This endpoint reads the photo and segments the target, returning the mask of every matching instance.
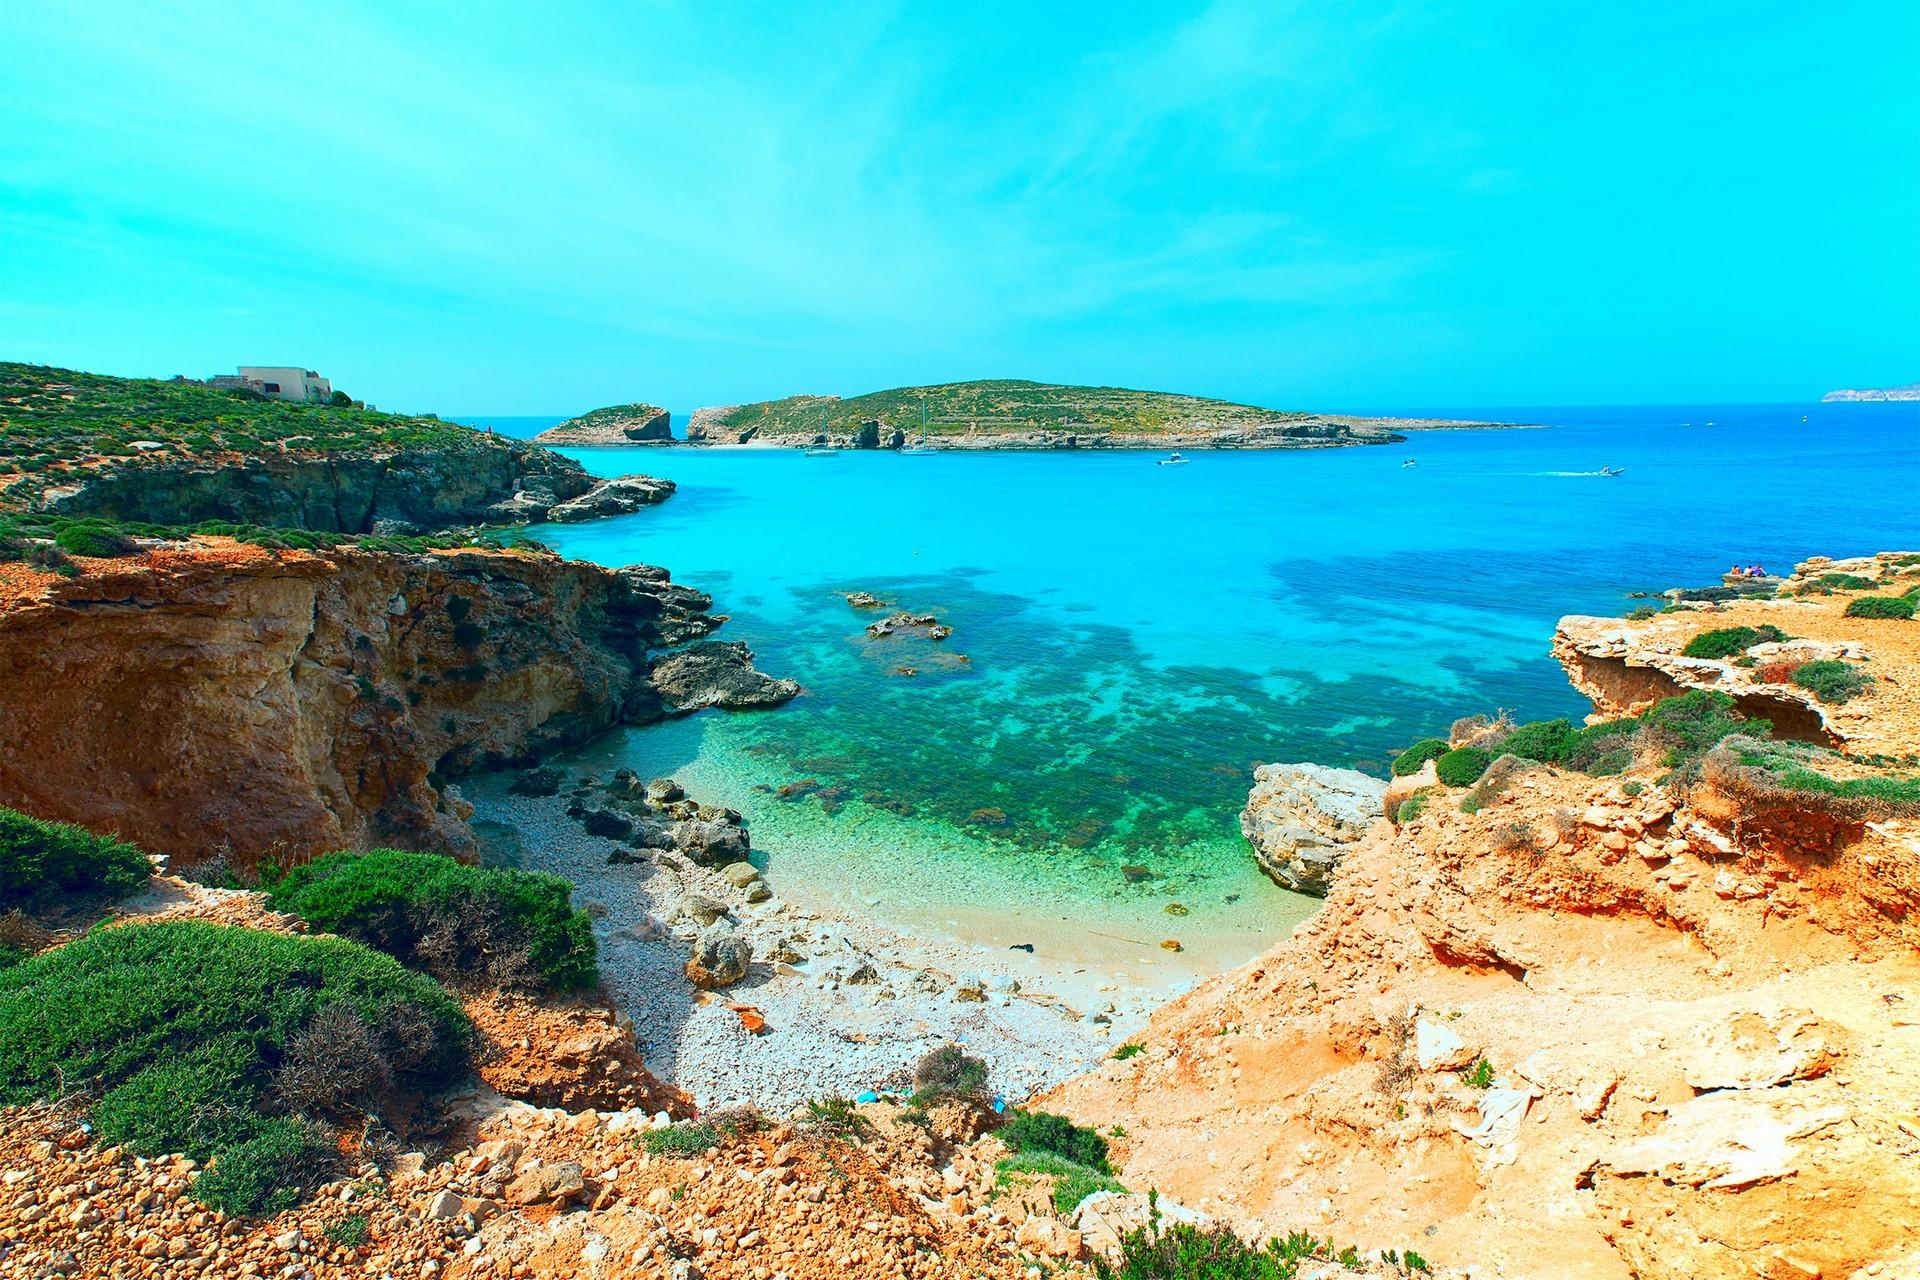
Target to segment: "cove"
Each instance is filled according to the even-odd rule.
[[[1526,719],[1587,711],[1546,651],[1562,613],[1621,613],[1635,591],[1709,580],[1735,561],[1783,569],[1806,554],[1868,552],[1912,540],[1911,495],[1920,472],[1920,410],[1909,404],[1530,411],[1542,430],[1416,433],[1406,445],[1298,452],[1198,453],[1182,468],[1141,453],[840,454],[676,448],[566,450],[599,476],[641,471],[677,481],[673,500],[625,518],[529,530],[564,554],[605,564],[660,563],[732,616],[719,638],[749,642],[764,670],[800,680],[806,695],[768,714],[708,714],[613,735],[569,763],[674,776],[698,796],[742,809],[782,894],[999,947],[1041,938],[1090,963],[1125,962],[1157,974],[1201,975],[1249,958],[1317,904],[1274,887],[1255,868],[1236,825],[1257,762],[1304,759],[1382,772],[1395,750],[1465,714],[1507,708]],[[884,614],[848,607],[849,591],[866,591],[955,628],[949,640],[868,639],[864,627]]]

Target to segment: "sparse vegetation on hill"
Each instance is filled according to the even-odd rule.
[[[400,447],[489,447],[492,437],[429,417],[397,415],[333,404],[297,404],[264,397],[254,392],[153,379],[126,378],[34,365],[0,361],[0,476],[40,472],[52,467],[142,456],[135,442],[155,442],[178,454],[211,455],[227,452],[254,454],[278,450],[320,453]]]
[[[1910,595],[1897,596],[1861,596],[1849,601],[1844,616],[1857,618],[1909,620],[1915,616],[1916,608],[1920,606],[1920,599]]]
[[[596,946],[588,916],[570,906],[571,885],[556,876],[513,869],[470,867],[443,855],[381,849],[365,853],[335,853],[291,870],[268,890],[271,903],[315,927],[355,939],[425,969],[451,983],[480,979],[505,988],[568,990],[589,986],[597,981]]]
[[[1151,434],[1205,425],[1246,427],[1310,416],[1194,396],[1103,387],[1068,386],[1017,380],[984,380],[873,392],[848,398],[802,396],[738,406],[723,421],[731,429],[757,428],[761,435],[848,432],[871,419],[914,436],[1040,430],[1087,433],[1104,431]]]
[[[144,885],[151,869],[147,856],[135,846],[110,837],[100,836],[75,825],[41,820],[0,807],[0,912],[47,897],[90,899],[120,897]]]
[[[197,1199],[232,1213],[254,1213],[285,1207],[325,1171],[324,1144],[312,1126],[361,1116],[397,1122],[417,1093],[446,1084],[463,1068],[469,1025],[458,1007],[434,982],[357,943],[338,938],[291,936],[195,921],[108,927],[0,971],[0,1104],[87,1095],[100,1139],[151,1157],[176,1152],[215,1165],[193,1187]]]

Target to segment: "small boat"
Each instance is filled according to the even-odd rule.
[[[831,456],[838,451],[831,447],[810,447],[805,450],[805,456],[811,457],[822,456]]]
[[[1624,469],[1610,466],[1605,466],[1595,473],[1596,475],[1609,477],[1618,476],[1624,473]]]
[[[1403,468],[1416,466],[1417,464],[1415,459],[1411,458],[1404,460],[1402,464]]]
[[[1188,461],[1179,452],[1174,452],[1164,459],[1158,460],[1157,465],[1165,466],[1168,465],[1185,465]]]

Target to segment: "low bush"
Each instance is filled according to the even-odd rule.
[[[1468,787],[1478,780],[1492,762],[1493,756],[1488,750],[1474,747],[1465,747],[1449,751],[1436,760],[1436,770],[1439,781],[1450,787]]]
[[[1638,718],[1642,730],[1668,749],[1667,763],[1672,767],[1698,757],[1729,736],[1739,734],[1761,738],[1771,737],[1771,726],[1764,721],[1749,720],[1738,713],[1733,699],[1726,694],[1711,690],[1691,690],[1685,694],[1662,700]]]
[[[570,906],[571,885],[556,876],[518,870],[467,866],[445,856],[383,849],[364,853],[335,853],[294,869],[268,889],[272,905],[324,930],[351,937],[425,969],[453,984],[481,977],[501,986],[566,990],[589,986],[597,981],[596,946],[588,916]]]
[[[1889,619],[1910,620],[1915,616],[1916,606],[1920,606],[1920,599],[1912,596],[1860,596],[1850,601],[1845,611],[1847,617],[1870,619]]]
[[[1873,683],[1872,677],[1858,667],[1840,660],[1814,660],[1798,666],[1791,674],[1792,683],[1813,693],[1819,701],[1835,704],[1842,704],[1866,691]]]
[[[1405,776],[1418,772],[1428,760],[1436,759],[1448,752],[1449,746],[1445,740],[1437,738],[1426,738],[1416,742],[1403,751],[1392,763],[1391,769],[1394,776]]]
[[[0,1106],[74,1094],[94,1096],[92,1119],[100,1137],[146,1157],[179,1152],[213,1166],[192,1188],[202,1202],[229,1212],[264,1212],[283,1205],[324,1163],[304,1122],[345,1118],[312,1100],[289,1096],[280,1076],[300,1060],[317,1030],[350,1020],[368,1031],[354,1041],[366,1062],[353,1063],[361,1081],[379,1081],[379,1092],[355,1092],[352,1115],[403,1115],[419,1093],[448,1083],[463,1069],[470,1027],[461,1011],[437,984],[358,944],[340,938],[292,936],[195,921],[108,927],[0,971]]]
[[[1788,638],[1779,628],[1769,625],[1757,627],[1741,626],[1708,630],[1693,636],[1682,650],[1683,656],[1706,659],[1720,659],[1741,653],[1758,643],[1783,641]]]
[[[1402,800],[1395,811],[1394,820],[1396,824],[1404,824],[1417,819],[1424,810],[1429,797],[1425,790]]]
[[[1111,1056],[1117,1061],[1124,1061],[1144,1051],[1145,1046],[1135,1042],[1127,1042],[1116,1048]]]
[[[913,1074],[915,1105],[948,1100],[979,1101],[987,1095],[988,1067],[983,1059],[968,1055],[957,1045],[947,1044],[930,1051],[916,1063]]]
[[[152,868],[147,856],[135,847],[112,837],[98,836],[76,825],[39,820],[9,809],[0,808],[0,912],[27,902],[45,903],[57,894],[105,898],[123,896],[144,885]]]
[[[1051,1191],[1051,1199],[1057,1213],[1066,1217],[1085,1197],[1099,1191],[1121,1191],[1125,1188],[1110,1174],[1048,1152],[1019,1152],[996,1163],[996,1185],[1003,1188],[1016,1176],[1049,1176],[1056,1178]]]
[[[60,530],[55,539],[56,545],[69,554],[97,558],[117,558],[138,554],[139,548],[133,539],[103,525],[77,523]]]
[[[1097,1280],[1297,1280],[1302,1262],[1317,1261],[1359,1266],[1361,1260],[1352,1248],[1341,1250],[1306,1233],[1290,1233],[1286,1238],[1270,1238],[1265,1245],[1249,1244],[1224,1223],[1203,1227],[1176,1222],[1163,1227],[1156,1216],[1149,1226],[1137,1228],[1122,1238],[1117,1262],[1097,1254],[1092,1261]]]
[[[1096,1130],[1075,1124],[1065,1117],[1045,1112],[1022,1111],[1014,1115],[998,1132],[999,1138],[1015,1152],[1047,1152],[1104,1174],[1112,1173],[1107,1159],[1108,1143]]]
[[[1849,817],[1867,820],[1920,816],[1920,775],[1895,773],[1890,770],[1843,778],[1834,777],[1824,770],[1859,770],[1863,762],[1841,758],[1829,750],[1801,743],[1776,742],[1736,736],[1724,744],[1726,750],[1708,762],[1711,769],[1717,761],[1724,766],[1730,756],[1742,785],[1764,792],[1775,789],[1820,797]]]
[[[649,1154],[669,1155],[690,1157],[705,1153],[718,1145],[722,1136],[716,1128],[710,1125],[691,1123],[681,1123],[647,1131],[640,1139],[641,1148]]]

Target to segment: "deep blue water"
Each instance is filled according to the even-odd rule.
[[[1417,433],[1406,445],[1298,452],[1197,453],[1181,468],[1140,453],[858,454],[658,449],[570,451],[598,475],[642,470],[680,482],[670,503],[620,520],[533,531],[566,554],[610,564],[653,562],[711,593],[732,619],[720,635],[750,642],[764,669],[800,679],[808,695],[764,716],[710,715],[617,736],[585,757],[680,777],[749,811],[757,843],[846,894],[879,889],[932,911],[1017,898],[1144,926],[1171,899],[1228,927],[1252,913],[1298,910],[1253,873],[1235,824],[1255,762],[1304,759],[1381,770],[1394,750],[1464,714],[1507,708],[1524,718],[1585,713],[1546,650],[1560,614],[1624,612],[1631,592],[1711,582],[1732,562],[1782,569],[1811,554],[1845,555],[1919,544],[1920,404],[1477,410],[1545,430]],[[860,588],[941,617],[956,629],[945,645],[865,639],[866,621],[835,594]],[[786,802],[758,788],[813,778],[826,793]],[[1132,884],[1124,867],[1148,867],[1154,878]]]

